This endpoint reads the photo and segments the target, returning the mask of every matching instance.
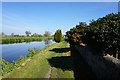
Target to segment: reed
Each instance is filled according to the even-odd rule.
[[[27,42],[36,41],[49,40],[54,38],[52,37],[2,37],[2,44],[12,43],[16,43]]]

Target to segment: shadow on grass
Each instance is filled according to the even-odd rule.
[[[93,73],[91,69],[88,65],[89,64],[86,64],[82,57],[81,57],[75,49],[73,50],[71,50],[71,54],[73,54],[72,56],[68,56],[54,57],[50,59],[48,59],[48,61],[52,67],[54,67],[62,69],[63,71],[68,70],[72,70],[74,72],[74,76],[76,80],[83,79],[96,79],[96,75]],[[54,49],[57,50],[61,50],[59,49]],[[74,54],[77,54],[76,57]],[[61,49],[64,51],[67,51],[65,50]]]
[[[51,50],[49,50],[57,53],[64,53],[70,51],[70,48],[55,48]]]
[[[73,70],[72,63],[72,59],[71,61],[72,58],[68,56],[62,56],[60,57],[53,57],[52,59],[48,59],[48,60],[52,67],[61,68],[63,71],[68,70]]]

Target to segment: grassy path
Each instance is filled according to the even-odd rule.
[[[69,47],[69,44],[65,42],[60,42],[62,43],[57,43],[45,48],[41,50],[40,50],[39,54],[36,55],[29,61],[23,66],[22,66],[19,68],[9,73],[4,75],[3,77],[8,78],[74,78],[74,75],[72,69],[71,71],[69,70],[64,70],[64,71],[60,68],[53,67],[51,63],[50,65],[49,59],[50,60],[53,58],[58,57],[58,58],[62,56],[65,57],[67,57],[66,52],[69,50],[67,49],[68,50],[64,49]]]

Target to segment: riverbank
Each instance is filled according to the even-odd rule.
[[[74,78],[74,76],[73,71],[69,70],[67,70],[63,71],[63,70],[59,68],[53,67],[52,66],[50,63],[51,63],[51,60],[55,57],[61,57],[59,56],[67,57],[67,56],[66,52],[69,51],[69,43],[67,43],[63,41],[63,42],[60,43],[56,43],[52,45],[38,51],[38,54],[34,55],[31,59],[29,59],[23,63],[22,64],[21,66],[10,72],[3,75],[4,78]],[[60,62],[60,64],[63,64],[63,62]],[[56,61],[52,61],[53,62],[57,61],[55,60]]]
[[[0,44],[5,44],[12,43],[16,43],[27,42],[36,41],[49,40],[54,38],[52,37],[13,37],[9,36],[11,37],[7,36],[9,37],[2,37],[1,42],[0,40]]]
[[[43,41],[39,41],[25,42],[19,43],[5,44],[0,44],[2,48],[2,58],[11,63],[16,62],[16,60],[17,60],[21,57],[19,56],[24,56],[24,57],[28,54],[29,54],[28,48],[29,49],[30,47],[32,50],[32,47],[35,51],[39,51],[37,50],[42,49],[49,45],[51,45],[55,43],[53,40],[45,40]]]

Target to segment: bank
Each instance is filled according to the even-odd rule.
[[[74,78],[74,75],[72,70],[66,70],[64,71],[63,69],[55,67],[52,66],[50,61],[55,57],[59,57],[62,56],[67,57],[67,56],[66,52],[70,50],[69,49],[65,49],[65,48],[69,48],[69,43],[68,43],[64,41],[60,43],[56,43],[43,49],[39,50],[39,53],[35,55],[30,59],[27,60],[19,67],[10,72],[3,75],[3,79],[6,78]]]

